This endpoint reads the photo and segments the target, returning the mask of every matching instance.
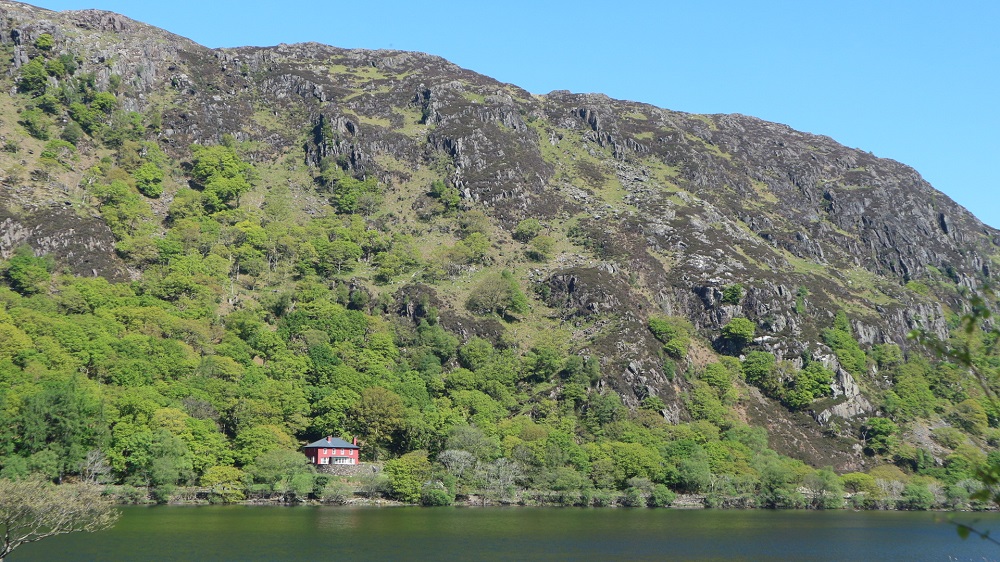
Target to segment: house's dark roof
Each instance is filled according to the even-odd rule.
[[[359,449],[358,446],[339,438],[331,438],[327,437],[307,445],[303,448],[344,448]]]

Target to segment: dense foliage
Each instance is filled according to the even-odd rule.
[[[129,282],[74,276],[31,248],[23,247],[0,264],[0,476],[15,480],[38,474],[55,481],[69,477],[117,484],[120,490],[149,489],[157,501],[168,501],[181,487],[201,486],[215,502],[239,501],[253,494],[276,494],[291,502],[310,496],[340,502],[353,491],[308,467],[300,445],[327,435],[359,436],[364,460],[383,462],[383,471],[355,484],[363,494],[386,493],[402,501],[442,506],[470,494],[495,502],[535,500],[570,505],[670,506],[678,493],[700,494],[708,505],[840,508],[846,491],[857,506],[919,508],[967,503],[976,485],[971,479],[1000,439],[1000,410],[954,361],[941,361],[888,344],[862,347],[842,310],[821,337],[837,361],[776,357],[759,342],[763,328],[749,318],[732,315],[717,333],[697,330],[684,318],[653,314],[644,320],[686,407],[668,423],[663,400],[651,393],[631,409],[604,383],[601,359],[533,310],[544,308],[544,287],[529,287],[526,270],[551,258],[561,240],[539,219],[523,219],[508,233],[516,253],[500,245],[508,232],[438,176],[428,181],[419,230],[399,228],[387,183],[329,155],[306,169],[309,194],[322,203],[305,212],[285,183],[270,176],[308,160],[298,152],[279,164],[251,162],[252,145],[224,136],[219,145],[175,148],[170,157],[156,139],[160,116],[123,111],[111,79],[106,91],[48,36],[16,77],[21,128],[44,145],[38,170],[56,173],[87,161],[80,178],[88,210],[97,211],[116,239],[115,252],[136,274]],[[767,432],[744,423],[746,402],[763,396],[792,411],[806,410],[831,397],[836,365],[856,376],[875,370],[892,385],[869,389],[881,413],[843,431],[862,439],[873,471],[842,475],[779,455],[769,448]],[[972,331],[971,357],[989,387],[999,366],[988,333]],[[450,323],[427,288],[458,279],[448,294],[453,308],[469,315]],[[753,287],[733,283],[722,289],[721,304],[738,307]],[[903,432],[934,425],[923,446],[903,445]],[[806,291],[799,290],[796,309],[805,312]],[[531,339],[515,339],[516,330],[533,331]]]

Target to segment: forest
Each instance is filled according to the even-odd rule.
[[[99,216],[116,239],[114,251],[133,275],[117,280],[74,273],[45,252],[24,245],[0,262],[0,477],[99,482],[121,502],[188,501],[200,490],[213,503],[265,498],[342,502],[357,495],[439,506],[461,501],[518,504],[669,506],[685,495],[711,507],[923,509],[985,507],[979,470],[1000,463],[1000,410],[993,396],[999,364],[994,331],[962,324],[961,310],[950,313],[951,348],[968,349],[967,364],[919,346],[861,345],[853,332],[848,309],[841,309],[820,336],[845,370],[859,377],[873,371],[892,384],[870,389],[878,411],[855,426],[829,429],[831,440],[847,431],[863,445],[864,469],[838,473],[830,467],[815,467],[770,449],[767,429],[748,424],[743,407],[753,394],[761,394],[789,412],[805,412],[831,399],[834,370],[806,354],[794,362],[760,345],[761,325],[739,316],[711,334],[681,317],[651,311],[644,326],[658,342],[663,373],[682,390],[684,412],[679,422],[665,418],[665,400],[652,393],[630,407],[606,380],[607,361],[583,348],[576,330],[551,313],[548,284],[529,273],[568,248],[589,252],[593,242],[580,228],[557,229],[534,217],[506,224],[446,181],[448,168],[429,168],[416,209],[397,208],[397,188],[331,154],[312,166],[305,148],[291,150],[278,160],[257,161],[255,142],[222,135],[217,144],[167,148],[159,141],[163,117],[155,106],[142,113],[122,108],[126,88],[118,76],[103,87],[75,55],[54,48],[53,36],[42,34],[33,43],[35,56],[4,83],[18,92],[4,103],[4,152],[12,161],[38,156],[8,169],[5,184],[41,182],[72,172],[79,176],[76,212]],[[363,459],[381,467],[378,473],[346,479],[314,472],[300,447],[327,435],[359,439]],[[733,282],[723,290],[723,303],[739,305],[748,288]],[[303,138],[334,133],[303,129]],[[912,291],[928,291],[921,281],[910,281]]]

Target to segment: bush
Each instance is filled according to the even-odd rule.
[[[545,235],[540,235],[533,238],[529,243],[530,247],[526,254],[531,260],[542,262],[546,261],[551,257],[555,247],[555,242],[552,237]]]
[[[738,305],[742,299],[744,294],[744,290],[742,285],[738,283],[724,287],[723,291],[722,302],[725,304]]]
[[[43,33],[35,40],[34,45],[38,49],[46,52],[51,51],[55,44],[54,39],[52,35],[47,33]]]
[[[931,491],[926,483],[915,481],[905,485],[902,495],[902,499],[899,506],[903,509],[912,510],[928,510],[934,505],[935,501],[934,495]]]
[[[60,138],[73,144],[76,146],[83,137],[85,133],[80,125],[74,121],[69,121],[64,127],[62,133],[60,134]]]
[[[663,343],[665,343],[675,338],[689,335],[690,331],[690,326],[685,319],[677,317],[665,317],[655,316],[649,318],[647,325],[650,331],[656,339]]]
[[[606,507],[612,505],[615,499],[615,494],[606,490],[594,490],[591,497],[592,505],[596,507]]]
[[[520,221],[513,233],[513,238],[521,242],[527,243],[537,236],[541,230],[542,227],[538,219],[531,218]]]
[[[676,499],[676,494],[663,484],[657,484],[653,489],[647,500],[647,505],[650,507],[669,507]]]
[[[686,357],[688,348],[690,341],[688,337],[675,337],[666,342],[662,348],[665,354],[671,358],[675,359],[682,360]]]
[[[958,427],[974,435],[980,435],[988,426],[988,419],[984,408],[977,400],[969,398],[956,405],[952,410],[948,419]]]
[[[343,504],[353,497],[353,488],[348,484],[340,480],[334,480],[327,483],[320,491],[318,495],[322,501],[337,504]]]
[[[943,446],[953,450],[958,448],[961,444],[965,442],[966,437],[961,431],[953,427],[946,427],[933,428],[931,435],[933,441]]]
[[[822,332],[824,342],[833,350],[844,369],[855,375],[862,375],[867,365],[867,358],[852,334],[849,321],[843,311],[839,311],[836,316],[833,327]]]
[[[420,504],[424,506],[447,506],[453,503],[454,497],[446,490],[440,487],[424,486],[423,490],[421,491]]]
[[[137,189],[145,196],[153,198],[158,197],[162,194],[163,190],[162,182],[164,175],[163,171],[155,164],[151,162],[146,162],[139,167],[134,173],[134,177]]]
[[[54,160],[60,163],[65,164],[72,158],[77,148],[71,143],[66,140],[55,139],[47,142],[40,156],[39,157]]]
[[[22,125],[31,136],[40,140],[48,140],[50,136],[49,133],[49,120],[40,109],[30,109],[21,113],[21,117],[18,123]]]
[[[635,488],[630,488],[626,491],[621,504],[626,507],[640,507],[645,505],[646,501],[641,491]]]
[[[721,331],[722,337],[733,345],[740,349],[752,343],[756,330],[756,325],[749,319],[740,317],[733,319],[724,326]]]
[[[18,81],[18,90],[21,92],[36,95],[40,95],[44,93],[48,82],[48,73],[41,58],[34,58],[26,64],[21,67],[21,75]]]

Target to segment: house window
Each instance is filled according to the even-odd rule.
[[[329,458],[327,457],[325,457],[320,459],[320,463],[318,464],[329,464]]]

